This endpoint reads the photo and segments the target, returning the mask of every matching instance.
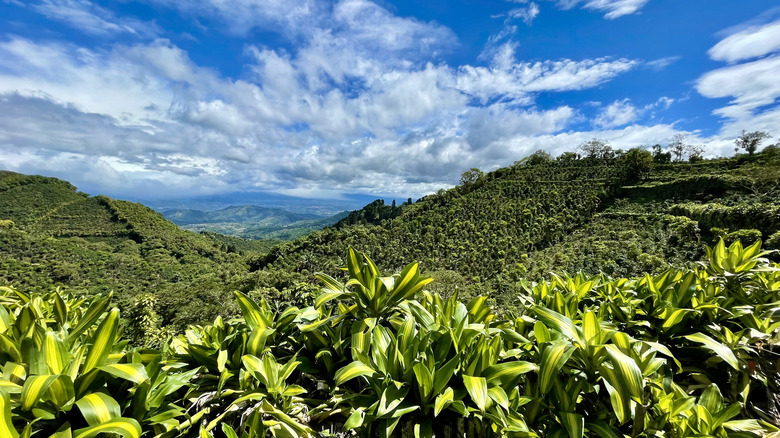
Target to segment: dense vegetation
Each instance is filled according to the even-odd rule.
[[[229,299],[231,292],[243,284],[247,269],[244,256],[239,255],[235,246],[222,240],[183,231],[156,213],[141,205],[112,199],[103,196],[93,197],[77,192],[73,186],[57,179],[0,172],[0,219],[5,220],[0,226],[0,280],[28,293],[49,291],[56,286],[67,286],[72,293],[90,295],[113,291],[122,310],[128,309],[136,296],[142,293],[154,293],[168,322],[179,320],[193,322],[202,317],[212,319],[218,314],[228,315],[237,310]]]
[[[125,438],[186,436],[201,437],[329,436],[349,431],[363,437],[474,437],[497,436],[526,437],[756,437],[779,429],[780,370],[776,367],[780,324],[780,265],[768,263],[758,243],[744,249],[738,241],[727,248],[720,240],[700,267],[667,270],[655,276],[613,279],[606,276],[559,275],[538,283],[523,281],[517,314],[500,318],[481,296],[463,304],[455,294],[447,298],[424,290],[432,279],[421,276],[416,262],[393,277],[382,277],[374,262],[350,249],[347,254],[348,283],[320,274],[323,289],[311,306],[272,310],[265,301],[256,302],[237,291],[235,295],[243,317],[190,328],[184,333],[162,341],[159,349],[137,348],[120,341],[118,309],[109,310],[111,296],[88,299],[58,292],[27,294],[8,288],[0,289],[0,360],[5,364],[0,382],[0,434],[5,437],[34,436],[92,437],[102,433],[117,434]],[[141,319],[136,326],[155,330]],[[159,339],[159,333],[149,332],[146,339]]]
[[[282,246],[252,262],[257,284],[282,290],[297,282],[310,282],[311,273],[320,268],[333,275],[348,245],[367,253],[380,264],[398,270],[409,260],[420,261],[443,289],[458,288],[465,297],[487,292],[503,310],[511,307],[521,289],[518,279],[540,279],[553,270],[631,276],[695,262],[704,256],[704,245],[724,236],[728,242],[740,237],[748,243],[762,237],[772,249],[780,243],[777,201],[780,197],[780,155],[773,149],[756,155],[690,163],[653,164],[650,154],[634,150],[608,158],[578,159],[566,154],[555,160],[538,154],[509,167],[486,174],[469,175],[460,186],[425,197],[411,205],[389,210],[389,206],[374,204],[352,215],[355,225],[329,228]],[[358,219],[378,216],[383,210],[394,217],[371,221]]]
[[[601,147],[584,159],[569,153],[554,160],[542,152],[495,172],[466,171],[460,186],[398,206],[374,202],[329,228],[279,246],[217,234],[187,232],[142,205],[79,193],[72,185],[57,179],[0,172],[0,282],[11,286],[0,291],[0,436],[48,436],[89,438],[104,433],[130,437],[227,437],[333,435],[385,436],[744,437],[775,431],[779,424],[780,269],[776,252],[760,252],[762,239],[768,249],[780,249],[780,155],[774,149],[733,158],[668,164],[639,149],[616,154]],[[401,273],[382,278],[376,265]]]
[[[537,280],[559,271],[632,276],[690,264],[704,257],[704,245],[723,237],[727,242],[763,240],[768,248],[780,248],[780,233],[776,198],[780,198],[780,154],[772,148],[762,153],[694,163],[655,163],[647,151],[634,150],[621,154],[595,152],[591,159],[567,153],[555,160],[539,153],[513,165],[485,174],[474,169],[465,173],[460,186],[396,206],[376,201],[342,219],[338,224],[289,243],[244,240],[209,232],[198,234],[183,231],[142,205],[82,194],[68,183],[51,178],[0,172],[0,280],[27,292],[42,292],[61,285],[76,293],[94,294],[114,291],[119,307],[126,313],[143,294],[151,294],[162,324],[183,329],[189,323],[204,323],[219,315],[228,317],[237,311],[230,296],[237,289],[256,299],[264,297],[275,306],[300,303],[317,290],[313,275],[318,269],[335,276],[349,246],[366,253],[387,269],[398,270],[410,261],[419,261],[436,281],[431,288],[446,295],[457,289],[464,300],[485,293],[500,312],[511,310],[522,290],[520,279]],[[247,218],[257,212],[244,211]]]

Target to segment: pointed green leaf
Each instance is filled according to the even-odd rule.
[[[355,361],[338,370],[335,374],[334,379],[337,386],[358,376],[369,376],[374,375],[375,371],[370,367],[362,362],[358,361]]]
[[[140,425],[135,419],[127,418],[116,418],[99,425],[91,426],[81,429],[76,430],[74,434],[74,438],[92,438],[104,433],[121,435],[124,438],[140,438],[142,431]]]
[[[522,361],[511,361],[494,365],[489,367],[482,372],[482,375],[487,378],[488,383],[493,384],[498,381],[504,388],[508,388],[517,384],[523,374],[540,369],[537,365],[530,362]]]
[[[729,365],[736,370],[739,370],[739,361],[729,347],[715,340],[704,334],[699,332],[691,335],[684,336],[686,339],[703,344],[705,348],[714,352],[719,357]]]
[[[641,399],[644,391],[644,382],[641,371],[635,361],[630,357],[621,352],[615,345],[607,345],[606,350],[609,356],[619,382],[611,382],[615,388],[620,388],[626,395]]]
[[[401,404],[404,400],[408,392],[409,388],[407,387],[398,388],[393,382],[387,387],[385,388],[380,397],[379,403],[377,407],[376,416],[381,417],[388,416],[395,417],[394,412]]]
[[[44,340],[43,349],[43,353],[46,363],[51,374],[60,374],[65,368],[68,362],[68,356],[64,344],[58,336],[53,331],[47,331]]]
[[[82,373],[86,373],[99,366],[103,365],[111,350],[116,342],[119,317],[119,309],[113,308],[99,325],[91,340],[92,345],[89,350],[84,364]]]
[[[14,438],[18,438],[19,434],[14,427],[12,421],[10,396],[0,387],[0,436]]]
[[[569,344],[555,344],[553,345],[548,345],[544,350],[539,368],[539,386],[541,394],[546,394],[552,386],[553,380],[565,363],[573,354],[575,347]]]
[[[103,314],[110,304],[111,294],[109,296],[95,300],[79,320],[79,323],[70,332],[66,340],[69,345],[83,333],[89,329],[99,317]]]
[[[453,401],[454,393],[451,387],[447,387],[445,391],[437,396],[434,403],[434,416],[438,416],[440,412],[444,409]]]
[[[443,389],[447,386],[459,364],[459,357],[456,355],[442,366],[436,369],[434,373],[434,383],[433,394],[440,394]]]
[[[263,328],[269,327],[273,321],[269,321],[262,309],[250,298],[246,295],[236,290],[234,294],[246,322],[252,329]]]
[[[118,402],[108,395],[101,393],[91,393],[78,400],[76,404],[87,422],[89,426],[95,426],[108,422],[113,419],[121,417],[121,411]]]
[[[413,366],[413,370],[420,389],[421,395],[423,399],[427,399],[431,395],[433,391],[433,377],[428,369],[423,363],[417,363]]]
[[[565,429],[567,431],[569,438],[584,438],[584,418],[582,415],[574,413],[565,412],[559,414]]]
[[[463,375],[463,382],[472,400],[479,409],[484,412],[487,406],[488,400],[488,391],[486,378]]]
[[[559,313],[541,306],[534,306],[533,309],[535,315],[547,326],[561,333],[572,341],[578,342],[582,342],[575,326],[571,319]]]
[[[56,375],[44,375],[42,376],[31,376],[26,379],[23,387],[20,399],[21,403],[21,409],[25,411],[29,411],[35,406],[39,399],[45,395],[51,385],[59,377]]]
[[[488,389],[488,396],[496,403],[505,409],[509,410],[509,399],[504,389],[500,386],[494,386]]]
[[[358,408],[349,416],[347,420],[344,424],[344,430],[347,431],[353,430],[359,428],[363,423],[365,419],[365,412],[363,408]]]
[[[585,428],[589,431],[594,432],[602,438],[620,438],[613,428],[606,423],[602,421],[594,421],[585,423]]]
[[[113,376],[139,384],[148,379],[147,373],[145,367],[139,363],[127,363],[123,364],[111,364],[102,366],[98,368],[100,370],[110,374]]]

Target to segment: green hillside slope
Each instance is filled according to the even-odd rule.
[[[519,278],[538,279],[560,270],[630,276],[695,262],[704,255],[703,245],[722,235],[729,241],[741,236],[746,242],[762,237],[771,247],[778,244],[778,189],[780,156],[773,151],[762,154],[702,162],[659,165],[638,174],[628,159],[552,161],[533,165],[523,162],[487,174],[472,183],[426,197],[400,211],[399,215],[374,225],[363,223],[322,230],[277,249],[253,262],[257,284],[275,283],[277,289],[288,287],[290,282],[306,280],[317,268],[335,275],[348,245],[368,254],[380,264],[397,270],[410,261],[421,261],[442,288],[457,288],[467,294],[489,291],[498,304],[509,308],[520,292]],[[363,215],[371,216],[378,206],[371,204]]]
[[[218,314],[228,315],[236,311],[228,293],[238,289],[255,298],[264,297],[277,304],[306,302],[317,289],[313,274],[319,270],[338,277],[349,245],[366,254],[389,270],[398,270],[411,261],[419,261],[436,280],[431,287],[445,296],[457,290],[463,298],[487,293],[500,309],[511,309],[522,292],[521,279],[536,280],[560,271],[631,276],[694,263],[702,258],[704,245],[722,236],[729,242],[739,238],[747,243],[761,238],[769,249],[780,247],[778,210],[780,155],[772,151],[754,155],[702,162],[659,165],[639,171],[629,157],[599,160],[526,161],[488,173],[467,183],[394,208],[375,201],[333,226],[271,249],[268,242],[252,242],[212,233],[197,234],[183,230],[142,205],[79,193],[72,185],[56,179],[0,172],[0,281],[22,289],[45,291],[59,285],[86,294],[114,291],[122,308],[129,308],[140,293],[154,294],[163,324],[179,324],[209,320]]]
[[[180,320],[189,321],[213,319],[216,314],[229,314],[235,309],[223,307],[223,296],[239,286],[246,272],[243,256],[230,251],[230,246],[211,238],[182,230],[155,212],[139,204],[115,200],[103,196],[91,197],[77,192],[72,185],[56,179],[2,172],[0,176],[0,219],[5,223],[0,229],[0,281],[30,291],[46,291],[60,285],[76,292],[92,294],[113,291],[122,307],[128,307],[135,296],[142,292],[155,293],[163,299],[163,310],[169,321]]]

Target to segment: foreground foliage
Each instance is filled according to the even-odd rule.
[[[235,297],[243,317],[227,321],[220,317],[210,326],[195,326],[165,342],[159,350],[133,348],[121,340],[118,309],[110,309],[111,295],[87,300],[57,291],[30,295],[3,287],[0,310],[0,436],[93,437],[104,433],[127,437],[232,437],[332,435],[351,430],[359,436],[533,436],[569,437],[600,436],[749,437],[777,430],[780,341],[780,267],[765,260],[759,241],[746,249],[738,241],[727,248],[722,241],[708,250],[707,262],[691,269],[669,269],[659,275],[614,279],[605,276],[561,275],[540,283],[521,281],[520,314],[499,318],[482,295],[464,304],[454,294],[447,299],[424,290],[431,280],[421,275],[415,262],[397,275],[384,278],[370,259],[350,249],[347,255],[346,282],[319,273],[324,288],[311,307],[276,310],[237,291]]]

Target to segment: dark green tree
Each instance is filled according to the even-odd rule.
[[[460,185],[470,185],[475,183],[484,176],[484,172],[477,168],[472,168],[462,173],[460,180]]]
[[[750,155],[752,155],[757,151],[758,147],[763,140],[770,138],[770,135],[764,131],[757,131],[747,132],[743,129],[742,133],[735,141],[737,148],[734,150],[743,149]]]

